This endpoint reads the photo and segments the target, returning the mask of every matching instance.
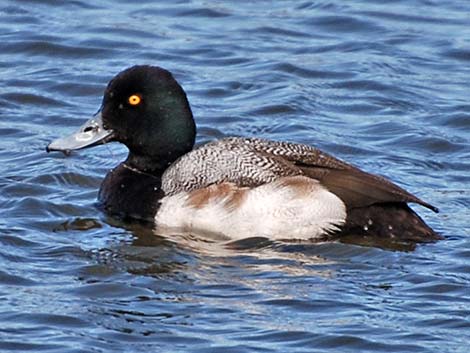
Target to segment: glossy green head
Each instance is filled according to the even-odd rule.
[[[185,92],[169,72],[161,68],[153,66],[134,66],[123,71],[112,79],[105,90],[101,110],[95,116],[82,126],[78,132],[70,136],[56,140],[47,147],[48,151],[58,150],[66,152],[112,141],[117,141],[126,145],[130,151],[126,164],[143,171],[156,171],[164,169],[177,158],[191,150],[194,145],[196,130],[192,114]]]

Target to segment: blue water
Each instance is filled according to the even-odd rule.
[[[0,1],[0,352],[71,352],[467,352],[470,339],[470,2],[458,0],[346,1],[138,1]],[[415,206],[426,222],[446,238],[438,243],[420,246],[356,239],[327,243],[287,243],[250,239],[230,246],[193,239],[160,237],[144,226],[121,223],[96,210],[97,190],[106,172],[124,158],[126,149],[114,143],[66,156],[45,153],[46,143],[73,130],[98,109],[106,82],[119,71],[134,64],[157,64],[173,72],[188,94],[198,126],[200,142],[231,135],[252,136],[313,144],[370,172],[382,174],[441,209],[439,215]]]

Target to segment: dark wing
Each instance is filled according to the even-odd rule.
[[[410,202],[419,204],[432,210],[438,212],[437,208],[424,201],[384,178],[363,171],[315,148],[305,145],[256,139],[243,139],[254,149],[259,153],[278,159],[288,161],[301,170],[305,175],[318,180],[323,185],[343,200],[348,208],[366,207],[373,204],[394,202],[405,203]]]

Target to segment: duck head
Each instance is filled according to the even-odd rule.
[[[55,140],[47,146],[46,151],[60,151],[66,153],[75,150],[86,148],[113,141],[122,142],[129,150],[129,155],[125,163],[132,167],[142,171],[150,172],[164,169],[179,157],[192,149],[195,141],[196,128],[188,100],[183,89],[168,71],[154,66],[135,66],[121,72],[110,81],[105,91],[100,110],[76,132],[66,137]]]

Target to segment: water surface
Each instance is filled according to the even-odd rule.
[[[442,1],[413,0],[393,1],[216,1],[52,1],[1,1],[0,6],[0,324],[0,351],[95,352],[467,352],[470,339],[470,189],[470,107],[468,91],[470,79],[470,3],[458,0]],[[252,239],[228,246],[195,239],[158,237],[146,226],[126,224],[103,215],[95,206],[97,190],[106,172],[125,157],[126,149],[114,143],[66,156],[44,153],[46,143],[77,128],[98,109],[106,82],[119,71],[133,64],[155,64],[171,70],[187,91],[199,129],[198,142],[234,135],[252,136],[313,144],[364,169],[386,176],[442,210],[436,215],[420,207],[415,208],[429,224],[446,238],[442,242],[421,246],[355,239],[330,243],[286,243]]]

